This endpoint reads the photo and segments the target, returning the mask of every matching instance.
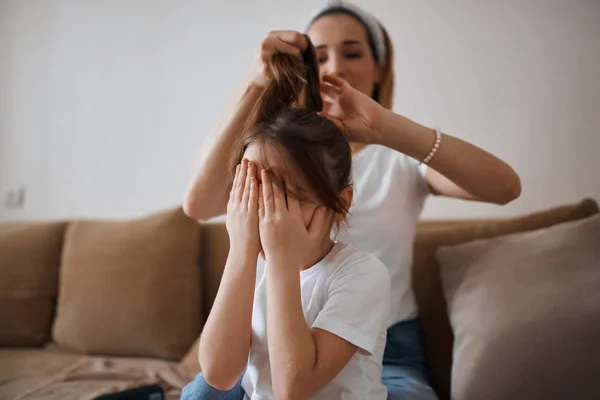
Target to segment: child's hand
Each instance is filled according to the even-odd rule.
[[[260,251],[260,240],[258,226],[258,184],[256,178],[256,168],[254,164],[244,159],[241,164],[237,166],[228,204],[227,209],[226,227],[229,234],[230,242],[230,247],[232,251],[239,252],[249,257],[253,257],[257,258]]]
[[[259,193],[259,227],[261,242],[267,260],[276,260],[276,264],[283,264],[298,271],[302,267],[310,267],[311,258],[323,245],[329,237],[333,215],[333,211],[323,206],[316,209],[308,228],[305,227],[298,200],[288,196],[287,201],[282,189],[272,181],[269,173],[263,170],[261,175],[262,181],[262,189]],[[288,179],[285,184],[293,193],[297,193],[293,183]]]

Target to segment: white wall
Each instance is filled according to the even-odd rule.
[[[12,190],[24,185],[27,193],[23,208],[10,208],[0,203],[0,220],[28,218],[111,217],[135,216],[180,203],[194,152],[237,88],[263,36],[271,29],[300,29],[322,1],[295,1],[211,2],[176,0],[0,0],[0,202]],[[426,1],[372,1],[364,2],[388,27],[395,42],[397,76],[396,111],[425,124],[433,125],[485,148],[508,161],[522,176],[523,197],[505,207],[441,199],[428,200],[424,217],[456,217],[513,215],[578,200],[588,195],[600,201],[600,22],[600,2],[594,0]]]

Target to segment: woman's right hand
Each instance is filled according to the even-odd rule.
[[[289,54],[302,59],[302,53],[306,50],[308,43],[304,35],[296,31],[287,30],[289,31],[271,31],[262,42],[260,50],[253,64],[251,72],[251,80],[253,84],[259,87],[264,87],[270,76],[271,72],[269,67],[272,56],[276,54]]]
[[[256,166],[251,162],[245,159],[237,167],[227,207],[226,227],[230,238],[230,249],[235,252],[240,252],[244,255],[250,257],[258,257],[260,250],[260,241],[258,223],[258,185],[256,177]]]

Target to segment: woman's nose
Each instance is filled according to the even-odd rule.
[[[342,57],[335,55],[331,56],[326,64],[323,72],[329,75],[335,75],[344,78],[346,74],[345,62]]]

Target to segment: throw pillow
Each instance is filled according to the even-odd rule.
[[[60,280],[57,315],[53,331],[53,337],[58,347],[93,354],[152,357],[178,360],[184,355],[200,332],[201,322],[201,305],[199,265],[200,227],[196,220],[188,219],[180,208],[139,219],[126,221],[74,221],[67,230]]]
[[[551,399],[591,399],[598,395],[598,374],[600,367],[600,214],[587,219],[558,225],[533,232],[516,234],[439,249],[437,254],[451,323],[455,336],[452,375],[452,398],[458,400]]]
[[[51,325],[54,315],[57,293],[59,268],[66,223],[60,222],[46,223],[12,222],[0,224],[0,346],[42,346],[50,339]]]
[[[512,233],[536,230],[569,221],[585,218],[598,213],[598,204],[593,199],[585,199],[577,204],[567,205],[540,211],[528,215],[498,219],[487,219],[423,221],[419,223],[415,240],[412,272],[413,276],[413,288],[419,311],[419,318],[422,328],[427,360],[432,372],[434,387],[441,400],[450,399],[450,375],[452,364],[453,335],[448,318],[446,304],[443,293],[439,265],[435,255],[439,246],[459,244],[481,238],[488,238]]]

